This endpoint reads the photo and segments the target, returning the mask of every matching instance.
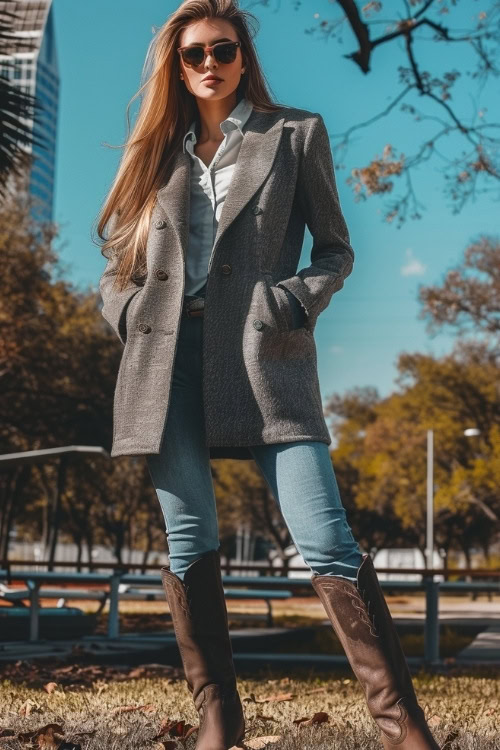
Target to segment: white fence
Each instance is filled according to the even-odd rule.
[[[40,561],[48,558],[41,543],[18,542],[12,541],[9,546],[9,559],[19,559],[27,561]],[[55,562],[68,562],[75,563],[74,567],[65,567],[66,572],[76,572],[77,546],[72,543],[61,543],[57,545],[55,558]],[[111,548],[100,545],[94,545],[92,552],[92,563],[117,563],[116,558]],[[143,560],[143,552],[139,550],[130,550],[124,547],[122,557],[124,564],[141,564]],[[147,559],[147,563],[160,566],[168,564],[168,553],[164,552],[152,551]],[[83,547],[81,562],[85,563],[89,561],[87,549]],[[46,566],[41,566],[39,570],[46,570]],[[34,566],[31,570],[37,570],[39,566]],[[16,569],[17,565],[11,568]]]

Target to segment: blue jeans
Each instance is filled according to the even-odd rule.
[[[171,571],[182,579],[189,565],[206,552],[219,547],[218,521],[208,448],[205,444],[205,428],[202,395],[202,355],[203,317],[189,317],[182,316],[174,368],[169,410],[161,453],[147,455],[147,463],[165,520]],[[297,441],[285,443],[251,446],[250,451],[277,503],[297,550],[314,574],[341,576],[354,581],[362,558],[359,548],[352,535],[342,503],[327,444],[315,441]]]

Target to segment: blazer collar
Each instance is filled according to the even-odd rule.
[[[243,136],[243,129],[252,111],[253,105],[246,97],[242,97],[225,120],[220,123],[220,128],[224,136],[233,129],[238,129]],[[189,139],[193,142],[193,148],[197,141],[196,130],[196,120],[193,120],[190,127],[184,136],[182,144],[183,151],[186,151],[186,144]]]
[[[261,112],[253,109],[247,121],[232,178],[219,220],[213,248],[214,253],[224,233],[261,186],[270,172],[282,136],[285,114],[283,109],[272,112]],[[190,192],[190,178],[191,156],[181,148],[175,154],[170,178],[167,183],[157,190],[157,200],[164,211],[176,234],[185,257],[189,234]]]

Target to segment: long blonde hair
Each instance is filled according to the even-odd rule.
[[[258,30],[258,21],[250,12],[239,9],[237,0],[185,0],[157,31],[148,49],[142,73],[141,86],[127,106],[128,133],[121,161],[111,188],[100,211],[97,227],[98,236],[102,240],[101,253],[108,258],[117,255],[119,259],[115,282],[120,291],[132,280],[146,277],[146,246],[150,222],[158,188],[166,183],[176,151],[182,147],[182,138],[192,122],[198,115],[196,98],[180,81],[180,64],[177,50],[180,32],[191,22],[207,18],[222,18],[232,23],[240,40],[242,57],[246,69],[240,80],[236,91],[237,101],[244,95],[257,111],[272,112],[282,107],[270,98],[267,82],[261,68],[247,21],[252,21]],[[141,94],[140,109],[130,135],[129,106]]]

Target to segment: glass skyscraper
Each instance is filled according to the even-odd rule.
[[[5,11],[16,15],[13,25],[13,43],[8,56],[10,64],[9,68],[3,66],[0,58],[0,70],[2,75],[7,75],[13,85],[35,96],[40,106],[35,110],[35,119],[29,121],[36,142],[32,149],[33,160],[29,177],[29,191],[34,200],[33,215],[39,221],[53,222],[54,183],[59,87],[59,79],[53,17],[52,0],[15,0],[15,2],[0,2],[0,12]]]

